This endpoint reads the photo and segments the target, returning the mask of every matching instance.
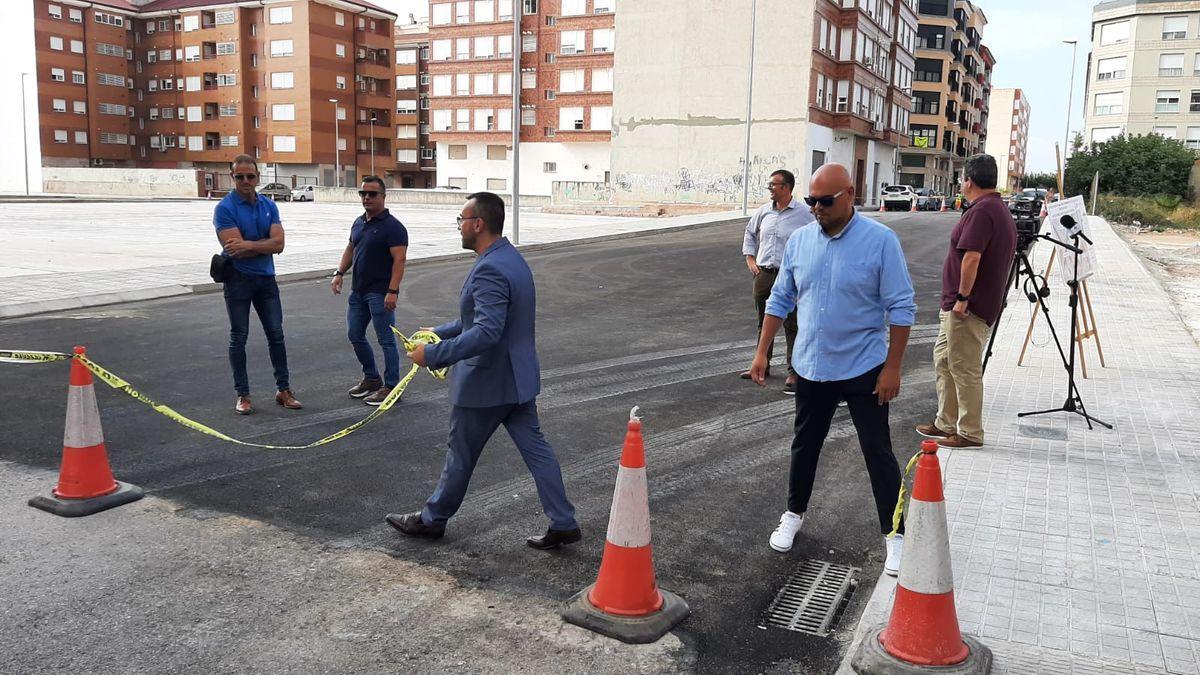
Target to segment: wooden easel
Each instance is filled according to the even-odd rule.
[[[1096,317],[1090,301],[1090,294],[1086,279],[1080,282],[1079,302],[1077,304],[1078,320],[1076,324],[1076,332],[1072,339],[1076,341],[1082,377],[1088,379],[1086,361],[1084,355],[1084,341],[1089,338],[1095,338],[1099,360],[1101,367],[1107,367],[1104,358]],[[1018,366],[1021,366],[1032,337],[1032,333],[1038,316],[1038,306],[1035,302],[1031,307],[1031,315],[1021,351],[1018,360]],[[1048,281],[1054,265],[1055,256],[1052,251],[1042,277]]]

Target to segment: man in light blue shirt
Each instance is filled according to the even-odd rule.
[[[778,275],[785,247],[793,232],[814,220],[810,210],[795,200],[793,194],[795,183],[794,175],[789,170],[781,169],[772,173],[766,188],[772,200],[764,205],[749,219],[745,232],[742,252],[753,278],[752,291],[756,309],[759,333],[762,328],[767,300]],[[791,365],[797,329],[795,311],[788,314],[784,323],[787,351],[788,376],[783,390],[787,394],[794,394],[797,376]],[[768,373],[773,354],[773,346],[768,351]],[[744,379],[751,379],[747,370],[740,375]]]
[[[797,373],[795,434],[792,446],[788,506],[770,540],[772,549],[789,552],[801,527],[813,487],[819,456],[839,401],[845,399],[856,429],[872,485],[881,531],[886,535],[890,530],[902,475],[892,450],[888,420],[888,404],[900,391],[902,358],[915,317],[914,292],[898,237],[887,227],[854,211],[854,186],[848,171],[839,164],[827,164],[814,174],[806,203],[812,207],[817,223],[802,228],[789,239],[783,255],[781,272],[768,300],[757,352],[750,369],[753,381],[764,384],[769,347],[786,315],[794,310],[802,330],[798,335],[791,365]],[[903,535],[885,537],[887,553],[884,571],[893,576],[898,575]]]

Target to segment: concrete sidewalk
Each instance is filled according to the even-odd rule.
[[[985,379],[985,448],[941,452],[959,620],[963,631],[978,637],[995,653],[997,673],[1200,673],[1200,352],[1164,290],[1105,221],[1092,218],[1100,271],[1089,283],[1107,367],[1099,367],[1094,342],[1084,345],[1090,379],[1078,381],[1087,412],[1116,426],[1089,430],[1083,417],[1064,412],[1018,419],[1016,413],[1063,405],[1068,380],[1043,319],[1039,319],[1025,367],[1015,365],[1028,322],[1030,306],[1022,294],[1012,293]],[[895,582],[884,576],[861,621],[855,644],[867,627],[887,621]],[[1070,334],[1067,290],[1056,270],[1051,279],[1050,305],[1059,336]],[[1035,250],[1035,270],[1043,270],[1050,246],[1040,241]]]
[[[219,249],[211,222],[216,201],[183,201],[68,203],[50,205],[34,203],[0,203],[0,230],[6,249],[0,267],[0,319],[54,311],[187,294],[218,288],[208,276],[209,260]],[[281,281],[330,276],[344,249],[351,223],[361,212],[361,207],[349,204],[279,203],[286,234],[286,251],[275,259]],[[522,248],[637,235],[739,220],[740,212],[729,211],[665,218],[639,219],[521,212],[520,240]],[[391,212],[404,222],[410,235],[409,263],[464,254],[454,223],[458,208],[394,205]]]

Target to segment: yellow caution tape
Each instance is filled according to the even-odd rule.
[[[48,352],[0,350],[0,361],[15,362],[44,362],[64,360],[74,357],[99,379],[111,387],[125,393],[182,426],[225,441],[245,446],[268,449],[293,450],[314,448],[345,437],[369,423],[389,410],[400,397],[421,367],[414,363],[406,375],[377,408],[364,418],[352,425],[314,442],[303,445],[285,446],[255,443],[239,440],[182,415],[168,406],[158,403],[133,387],[132,385],[85,356]],[[393,331],[401,338],[406,350],[410,351],[418,345],[436,343],[441,339],[430,331],[417,331],[409,338],[392,327]],[[445,379],[447,368],[426,370],[437,379]]]
[[[917,453],[910,459],[902,476],[900,489],[892,520],[893,526],[892,531],[888,534],[889,537],[897,534],[900,524],[907,494],[907,490],[905,481],[910,475],[923,451]]]

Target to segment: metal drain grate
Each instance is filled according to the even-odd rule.
[[[814,560],[805,560],[797,573],[791,576],[769,606],[764,625],[820,636],[828,635],[859,582],[857,576],[860,569],[843,565]]]

